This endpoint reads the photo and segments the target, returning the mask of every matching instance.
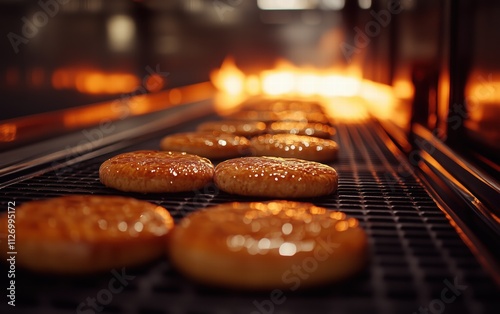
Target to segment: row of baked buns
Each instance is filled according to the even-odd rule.
[[[272,289],[294,289],[315,286],[338,281],[357,273],[366,262],[366,237],[357,220],[337,211],[333,211],[307,203],[279,200],[262,202],[228,203],[214,206],[188,214],[176,226],[167,209],[151,203],[127,197],[113,196],[73,195],[25,203],[17,208],[16,217],[16,265],[41,273],[61,275],[84,275],[135,266],[167,255],[177,269],[194,280],[211,285],[241,289],[261,290]],[[308,269],[307,280],[299,279],[296,272],[302,266]],[[8,224],[8,215],[1,215],[0,220],[2,233]],[[2,241],[2,254],[5,259],[6,241]]]
[[[100,179],[103,184],[109,187],[126,192],[155,193],[168,193],[190,191],[200,189],[213,181],[220,190],[228,193],[240,195],[289,199],[320,196],[330,194],[336,191],[338,184],[338,176],[336,170],[332,167],[322,163],[293,158],[267,157],[243,157],[225,160],[214,167],[210,160],[203,157],[182,152],[162,151],[135,151],[118,155],[107,160],[102,164],[99,170]]]
[[[249,140],[245,137],[227,133],[213,132],[208,131],[202,132],[196,132],[180,133],[167,136],[163,138],[160,145],[162,150],[171,151],[180,151],[198,155],[216,160],[224,159],[248,155],[261,156],[289,157],[324,162],[330,162],[336,159],[338,151],[338,146],[335,141],[328,139],[324,139],[305,135],[285,134],[268,134],[256,136]]]
[[[301,103],[306,111],[300,111],[301,102],[269,102],[248,104],[243,112],[232,116],[233,120],[200,125],[198,133],[178,134],[164,138],[161,142],[163,150],[137,151],[120,154],[105,161],[99,168],[100,181],[107,186],[124,192],[157,193],[171,193],[196,190],[213,183],[222,191],[243,196],[264,197],[272,200],[229,203],[212,206],[190,213],[175,224],[168,210],[156,204],[120,196],[75,195],[24,203],[18,207],[16,217],[18,265],[40,272],[62,274],[84,274],[144,263],[166,254],[177,269],[193,279],[207,284],[244,289],[272,289],[306,287],[338,281],[358,272],[365,264],[367,242],[366,235],[356,219],[347,217],[344,213],[289,199],[326,195],[336,192],[339,176],[334,168],[318,161],[332,161],[337,153],[337,145],[333,140],[295,134],[253,134],[251,116],[267,121],[265,115],[280,116],[280,110],[286,112],[286,124],[293,113],[297,117],[314,113],[315,123],[324,123],[322,109],[312,101]],[[297,275],[297,268],[302,266],[313,269],[307,274],[307,280]],[[2,214],[0,232],[8,225],[10,217]],[[272,123],[255,122],[265,125],[265,130],[272,130]],[[202,155],[220,161],[216,166]],[[294,121],[308,126],[310,121]],[[242,157],[250,151],[256,156]],[[235,117],[239,119],[247,118],[240,122],[234,122]]]
[[[250,121],[228,120],[218,120],[216,121],[210,121],[202,123],[197,127],[197,131],[212,131],[226,133],[248,137],[252,137],[266,133],[269,134],[285,134],[306,135],[321,138],[331,138],[335,133],[335,129],[331,126],[327,124],[302,121],[278,121],[265,123],[261,121]]]

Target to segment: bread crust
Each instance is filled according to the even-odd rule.
[[[215,170],[214,179],[215,184],[222,190],[228,193],[249,196],[254,196],[276,198],[290,198],[313,197],[331,194],[336,191],[338,184],[338,175],[335,169],[327,165],[315,162],[292,158],[266,157],[242,157],[225,161],[218,164]]]
[[[246,110],[271,111],[277,112],[288,111],[314,112],[323,113],[323,107],[318,102],[312,101],[306,101],[302,100],[298,101],[290,100],[274,100],[270,99],[254,103],[250,103],[243,108]]]
[[[239,111],[229,116],[229,119],[235,120],[248,121],[275,122],[273,121],[293,121],[315,123],[319,123],[328,124],[329,120],[325,114],[321,112],[313,112],[291,111],[283,111],[279,112],[273,111],[266,111],[246,110],[244,111]]]
[[[214,167],[209,159],[195,155],[180,152],[162,151],[137,151],[121,154],[113,157],[107,160],[100,166],[99,173],[100,179],[103,184],[109,187],[119,190],[128,192],[153,193],[189,191],[199,189],[212,181],[214,171]]]
[[[267,133],[272,134],[287,134],[304,135],[327,139],[331,138],[335,133],[335,129],[327,124],[316,123],[298,122],[275,122],[271,123],[267,129]]]
[[[249,140],[245,137],[226,133],[214,132],[203,132],[190,132],[173,134],[165,137],[161,140],[160,146],[162,150],[184,152],[191,154],[197,155],[212,159],[225,159],[248,155],[250,146]]]
[[[322,162],[329,162],[333,161],[337,158],[338,150],[338,146],[335,141],[327,139],[322,139],[310,136],[289,134],[276,134],[274,135],[268,134],[252,138],[251,141],[251,151],[253,156],[269,156],[293,158]]]
[[[224,120],[220,121],[211,121],[205,122],[199,125],[197,129],[199,131],[213,131],[232,134],[247,137],[251,137],[262,134],[266,131],[266,125],[264,122],[256,121],[245,121]]]
[[[162,256],[168,235],[174,226],[173,219],[166,209],[157,205],[131,198],[115,196],[73,195],[24,203],[16,209],[16,264],[36,272],[59,274],[84,274],[110,270],[114,268],[140,264]],[[7,215],[1,215],[0,220],[3,229],[7,225]],[[8,250],[2,250],[3,254]]]
[[[202,283],[232,288],[257,290],[266,289],[294,289],[319,285],[338,281],[354,274],[363,268],[366,262],[366,252],[367,242],[366,235],[355,218],[348,218],[344,213],[328,210],[311,204],[286,201],[272,201],[268,202],[234,203],[223,204],[190,214],[182,220],[172,233],[169,252],[172,263],[184,274]],[[301,272],[308,275],[299,278],[295,272],[298,266]]]

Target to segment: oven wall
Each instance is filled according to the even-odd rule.
[[[347,69],[353,66],[362,70],[362,77],[393,86],[396,94],[412,102],[413,106],[403,106],[396,110],[411,110],[412,122],[420,124],[464,154],[479,154],[493,160],[500,153],[500,132],[498,124],[500,97],[499,58],[500,2],[492,0],[435,1],[431,0],[319,0],[302,10],[262,10],[262,1],[191,0],[187,1],[74,0],[56,7],[44,6],[32,1],[0,1],[0,25],[7,35],[0,42],[0,92],[3,96],[0,120],[46,112],[209,80],[210,71],[218,67],[227,55],[232,55],[243,70],[250,73],[271,67],[277,59],[284,58],[298,65]],[[88,89],[83,81],[98,76],[104,86],[116,83],[115,77],[132,75],[134,79],[124,88],[104,91],[98,85]],[[155,90],[147,90],[144,83],[154,71],[160,75],[161,83]]]
[[[379,45],[391,48],[385,53],[371,53],[370,58],[372,72],[386,72],[377,69],[389,59],[389,73],[383,76],[371,75],[373,79],[381,82],[388,81],[396,88],[409,85],[413,87],[412,123],[423,125],[439,138],[463,155],[472,159],[491,160],[497,159],[500,153],[500,128],[497,122],[500,116],[500,78],[499,74],[500,62],[498,55],[500,48],[500,22],[498,18],[500,11],[500,2],[490,0],[468,1],[432,1],[421,0],[417,1],[400,1],[405,8],[400,14],[394,15],[387,34],[389,45],[384,40],[376,42],[373,50],[380,51]],[[385,1],[377,1],[378,5],[383,7]]]

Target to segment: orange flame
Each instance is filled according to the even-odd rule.
[[[243,72],[236,67],[234,60],[230,56],[224,60],[220,70],[216,70],[212,72],[210,76],[213,83],[219,90],[222,90],[226,93],[230,95],[238,95],[244,92],[245,88],[244,83],[245,85],[246,78]]]
[[[52,86],[56,89],[75,89],[82,93],[89,94],[117,94],[133,92],[138,86],[139,88],[140,81],[135,75],[127,73],[108,73],[97,70],[93,70],[69,68],[59,68],[52,75]]]
[[[256,95],[272,97],[314,98],[324,104],[327,111],[331,111],[335,118],[354,119],[366,119],[370,113],[380,118],[389,118],[395,107],[395,91],[390,86],[363,79],[360,67],[353,66],[347,69],[330,68],[326,69],[321,69],[310,67],[298,67],[284,60],[278,60],[274,68],[262,71],[259,75],[247,75],[237,67],[232,57],[227,57],[223,63],[220,69],[211,72],[211,81],[220,92],[216,98],[216,109],[222,114],[235,107],[248,97]],[[408,97],[408,91],[403,95]]]
[[[15,124],[11,123],[3,123],[5,124],[0,124],[0,142],[10,142],[15,140],[16,138],[17,131],[17,127]]]

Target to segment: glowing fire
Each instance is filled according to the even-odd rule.
[[[17,127],[15,124],[11,123],[3,123],[5,124],[0,124],[0,142],[10,142],[15,140],[17,131]]]
[[[133,92],[139,85],[141,83],[135,75],[128,73],[109,73],[98,70],[71,68],[59,68],[52,75],[52,86],[56,89],[75,89],[82,93],[91,94],[117,94]],[[148,79],[157,79],[152,77],[148,77]]]
[[[339,119],[365,119],[371,113],[381,118],[389,118],[395,106],[395,90],[390,86],[373,82],[362,78],[360,67],[353,67],[341,70],[336,68],[320,69],[309,67],[300,68],[284,60],[279,60],[274,68],[263,71],[258,75],[247,75],[237,67],[233,59],[229,56],[223,63],[220,69],[214,70],[211,74],[212,83],[217,87],[220,92],[216,98],[216,109],[223,114],[234,108],[246,98],[257,95],[269,97],[313,98],[323,103],[326,110]],[[404,96],[409,94],[405,85]],[[398,85],[399,92],[402,85]]]
[[[223,63],[220,71],[215,71],[211,73],[211,79],[213,83],[218,89],[223,91],[230,95],[238,95],[244,92],[245,76],[243,72],[237,68],[232,58],[228,57]]]

